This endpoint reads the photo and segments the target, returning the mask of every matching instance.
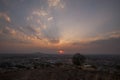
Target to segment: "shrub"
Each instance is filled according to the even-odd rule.
[[[75,56],[74,54],[72,60],[73,64],[79,66],[77,65],[82,65],[85,61],[86,58],[82,55],[80,53],[76,53]]]

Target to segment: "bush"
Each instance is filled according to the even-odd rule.
[[[82,55],[80,53],[76,53],[75,56],[74,54],[72,60],[73,64],[79,66],[77,65],[82,65],[85,61],[86,58]]]

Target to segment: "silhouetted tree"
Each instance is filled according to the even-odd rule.
[[[77,54],[73,55],[72,61],[74,65],[82,65],[85,61],[86,58],[82,55],[79,53],[75,53]]]

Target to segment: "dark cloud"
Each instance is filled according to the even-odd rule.
[[[70,45],[77,46],[83,46],[87,44],[87,43],[78,42],[74,42]]]
[[[79,50],[84,53],[94,53],[92,54],[101,53],[111,54],[109,53],[114,54],[112,53],[119,54],[120,52],[120,44],[119,46],[120,42],[120,37],[113,37],[106,39],[102,39],[93,41],[86,43],[79,42],[75,42],[71,44],[74,48],[78,48],[75,50]]]
[[[93,53],[91,52],[96,53],[109,53],[107,54],[111,53],[115,53],[119,54],[120,52],[120,44],[119,46],[120,42],[120,37],[116,38],[112,38],[104,40],[100,40],[94,41],[88,44],[89,47],[85,50],[89,52],[87,53]]]
[[[50,43],[56,44],[60,42],[59,38],[58,40],[52,39],[54,40],[49,40]]]

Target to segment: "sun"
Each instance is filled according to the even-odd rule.
[[[60,54],[64,54],[64,50],[59,50],[58,53]]]

